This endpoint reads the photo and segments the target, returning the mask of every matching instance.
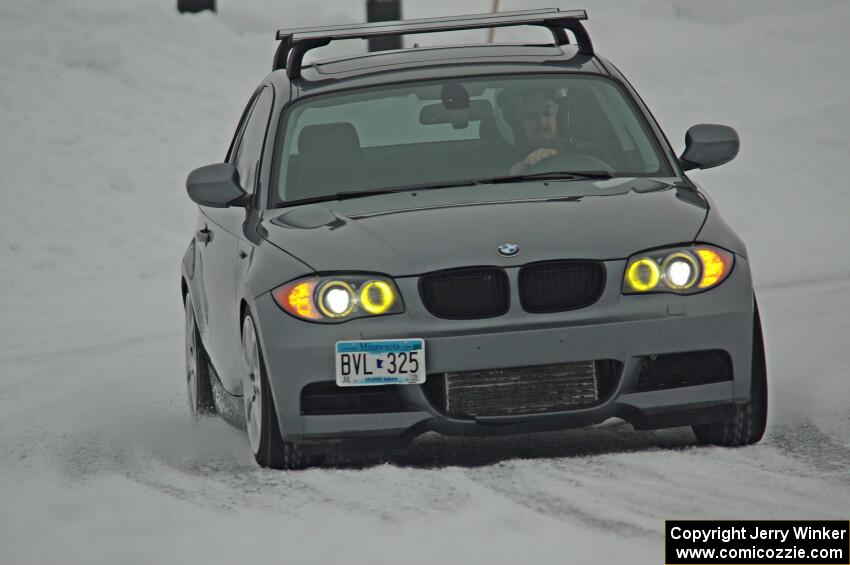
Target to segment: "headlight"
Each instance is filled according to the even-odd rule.
[[[675,249],[660,250],[639,254],[630,258],[627,264],[623,284],[623,294],[636,294],[666,292],[681,294],[692,294],[717,286],[727,278],[734,264],[734,254],[710,245],[697,245],[692,247]]]
[[[684,290],[692,287],[699,273],[699,267],[695,258],[691,253],[685,252],[678,252],[668,255],[663,261],[662,266],[662,270],[665,282],[671,289],[678,290]]]
[[[318,307],[322,314],[331,319],[344,318],[351,314],[356,305],[353,288],[348,282],[340,280],[331,280],[323,283],[318,287],[317,296]]]
[[[630,263],[626,272],[626,279],[631,288],[641,292],[655,289],[661,277],[661,272],[657,263],[653,260],[649,258],[640,258]]]
[[[388,282],[381,280],[373,280],[366,283],[361,287],[359,295],[359,301],[363,310],[373,315],[379,315],[385,313],[392,308],[396,300],[396,293],[393,287]]]
[[[333,276],[311,277],[290,282],[272,291],[272,295],[276,303],[286,312],[298,318],[318,322],[340,322],[362,317],[400,313],[404,311],[403,305],[397,289],[392,280],[382,276],[360,275],[341,275]]]

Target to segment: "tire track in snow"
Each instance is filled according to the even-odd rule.
[[[850,484],[850,449],[839,444],[819,429],[815,423],[810,420],[805,420],[794,424],[790,424],[775,428],[771,434],[771,442],[783,453],[789,457],[799,460],[816,470],[818,476],[827,476],[846,484]]]
[[[126,446],[97,434],[85,433],[63,438],[63,449],[56,453],[59,471],[75,483],[79,484],[117,475],[187,503],[200,507],[226,511],[244,508],[257,508],[276,511],[284,507],[289,513],[297,515],[299,508],[306,508],[309,503],[327,503],[331,501],[323,492],[314,488],[298,474],[259,469],[249,461],[242,462],[219,455],[200,455],[184,456],[160,452],[136,445]]]
[[[467,470],[467,476],[478,484],[487,488],[496,494],[536,513],[567,523],[577,524],[583,527],[587,527],[625,537],[659,536],[658,531],[650,530],[633,523],[604,516],[575,501],[582,498],[581,494],[571,500],[570,497],[539,486],[540,477],[529,477],[514,464],[504,464],[484,469]],[[551,481],[544,481],[545,486],[552,486]]]

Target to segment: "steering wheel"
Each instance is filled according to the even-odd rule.
[[[595,156],[588,153],[573,150],[568,152],[560,152],[556,155],[543,159],[525,171],[530,174],[543,173],[549,171],[602,171],[610,173],[614,173],[614,168],[605,161]]]
[[[609,169],[605,170],[613,170],[614,166],[610,164],[618,162],[617,160],[610,150],[601,144],[595,141],[586,141],[575,144],[575,147],[578,152],[590,155],[598,158],[603,161],[608,165]]]

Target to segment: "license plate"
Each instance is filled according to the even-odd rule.
[[[425,344],[423,339],[399,339],[395,340],[345,341],[337,342],[335,347],[336,365],[336,382],[339,387],[396,384],[420,384],[426,381],[425,354]]]

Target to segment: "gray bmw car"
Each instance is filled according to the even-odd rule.
[[[427,431],[456,435],[508,434],[585,426],[620,417],[641,430],[691,425],[698,442],[734,446],[756,443],[764,433],[767,414],[767,383],[762,334],[745,244],[724,222],[708,195],[687,176],[686,170],[718,166],[736,157],[739,143],[734,129],[717,125],[696,125],[687,132],[685,153],[677,157],[647,107],[617,67],[597,54],[582,22],[586,12],[552,9],[281,31],[273,70],[259,85],[247,105],[224,162],[199,168],[187,178],[188,195],[200,206],[196,230],[182,261],[181,290],[185,307],[187,379],[192,414],[216,414],[245,429],[258,464],[275,468],[303,468],[335,450],[397,446]],[[526,25],[549,29],[554,40],[545,44],[413,48],[304,63],[305,52],[341,39]]]

